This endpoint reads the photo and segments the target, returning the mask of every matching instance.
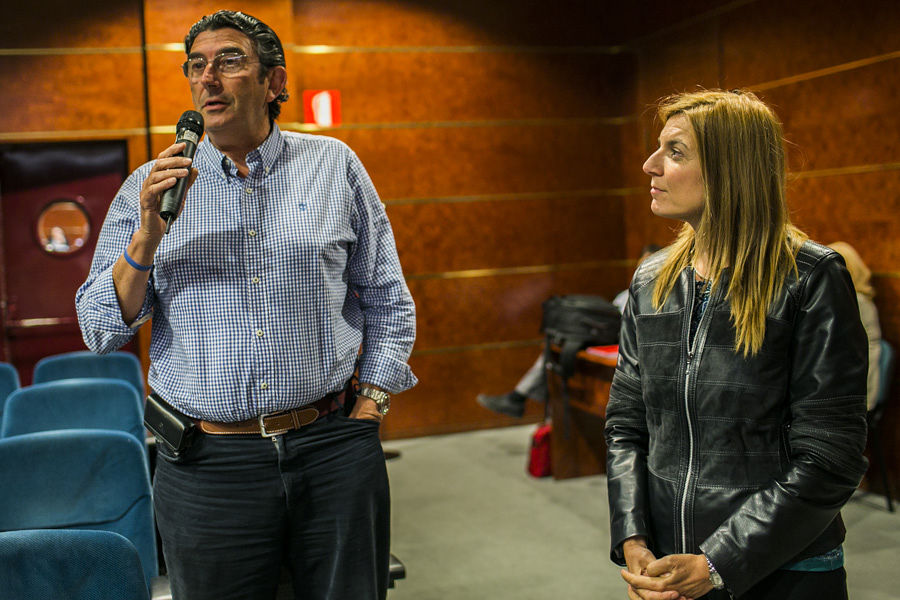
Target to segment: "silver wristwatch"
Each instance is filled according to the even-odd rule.
[[[720,574],[719,574],[709,558],[704,555],[704,557],[706,560],[709,571],[709,580],[712,585],[714,589],[720,590],[725,588],[724,582]]]
[[[379,412],[382,416],[386,415],[389,411],[391,403],[391,396],[387,392],[368,386],[362,386],[359,391],[359,395],[369,398],[375,402]]]

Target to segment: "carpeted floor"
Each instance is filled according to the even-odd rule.
[[[400,458],[388,462],[393,498],[392,552],[404,562],[408,574],[389,594],[389,600],[598,600],[626,598],[617,567],[608,560],[608,515],[605,477],[599,476],[559,481],[532,478],[524,472],[533,425],[450,435],[385,442],[385,449],[400,451]],[[900,513],[887,513],[883,497],[858,494],[843,511],[849,534],[845,546],[851,600],[884,600],[900,598]]]

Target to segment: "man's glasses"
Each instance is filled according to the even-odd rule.
[[[217,55],[212,61],[213,69],[220,75],[228,77],[240,74],[248,64],[259,62],[260,61],[250,61],[246,55],[239,53],[230,52]],[[204,56],[190,58],[182,64],[182,69],[185,76],[192,82],[199,81],[208,66],[209,62]]]

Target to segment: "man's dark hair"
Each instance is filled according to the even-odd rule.
[[[193,25],[184,40],[186,54],[190,54],[192,46],[197,36],[202,32],[226,28],[236,29],[248,37],[255,45],[256,51],[262,68],[260,78],[264,77],[273,66],[286,66],[283,47],[276,33],[267,25],[258,19],[244,13],[226,10],[221,10],[213,14],[205,16]],[[280,95],[268,104],[268,111],[270,122],[275,120],[279,116],[281,108],[280,104],[286,101],[289,96],[285,85]]]

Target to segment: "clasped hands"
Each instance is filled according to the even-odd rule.
[[[705,557],[700,554],[673,554],[657,559],[647,547],[646,539],[640,536],[627,539],[622,546],[627,568],[621,570],[622,577],[628,584],[627,592],[629,600],[694,600],[714,589],[709,580],[709,571]]]

